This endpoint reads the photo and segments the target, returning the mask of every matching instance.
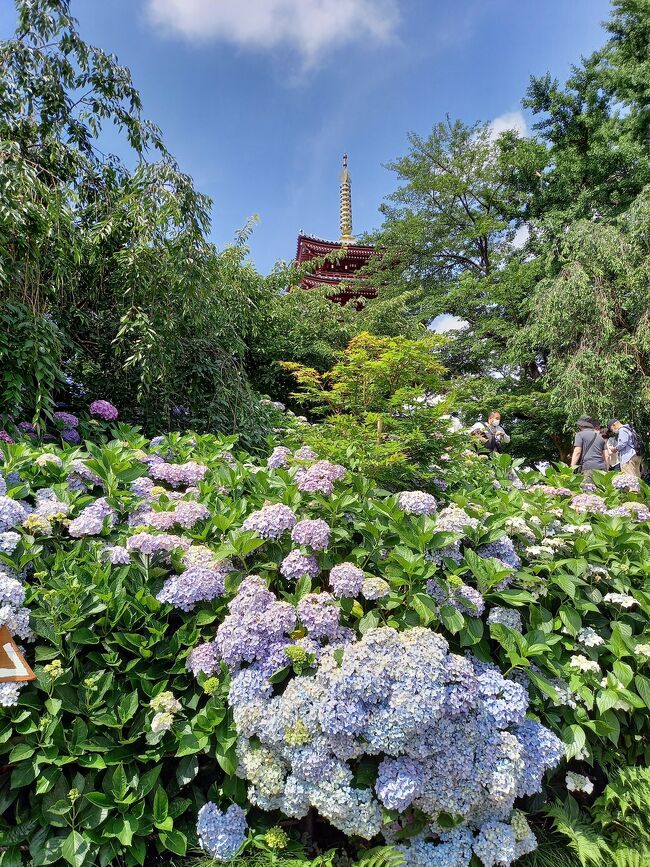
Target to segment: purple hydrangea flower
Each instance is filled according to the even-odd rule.
[[[291,538],[295,543],[309,547],[314,551],[324,550],[328,547],[330,535],[330,527],[323,519],[306,519],[297,523],[293,528]]]
[[[174,487],[194,485],[205,478],[208,467],[193,461],[182,464],[169,464],[161,460],[161,461],[149,464],[149,473],[152,478],[166,482]]]
[[[607,507],[604,499],[597,495],[587,493],[583,493],[576,496],[571,500],[570,505],[576,512],[583,513],[601,513],[605,512]]]
[[[99,418],[105,421],[115,421],[118,417],[118,409],[108,401],[99,399],[101,400],[96,400],[91,403],[89,409],[92,416]]]
[[[315,577],[321,572],[316,557],[305,555],[298,550],[292,550],[284,559],[280,565],[280,573],[289,580],[298,580],[304,576]]]
[[[494,558],[498,560],[507,567],[516,571],[521,568],[521,560],[516,551],[513,542],[507,535],[490,543],[482,545],[477,548],[477,553],[482,557],[487,559]]]
[[[12,444],[15,442],[5,429],[0,429],[0,442],[3,442],[7,444]]]
[[[108,546],[101,550],[101,558],[113,565],[129,565],[131,561],[129,553],[126,548],[117,545],[115,546]]]
[[[317,640],[323,638],[335,638],[339,630],[339,610],[332,595],[325,592],[307,594],[298,603],[297,609],[299,617],[311,637]]]
[[[61,434],[63,440],[69,444],[73,445],[77,445],[81,443],[81,437],[77,430],[70,428],[65,428]]]
[[[415,798],[423,793],[426,781],[426,771],[423,764],[405,756],[395,758],[384,758],[379,766],[375,789],[380,800],[387,809],[402,811],[406,810]]]
[[[0,532],[4,532],[22,523],[27,516],[28,512],[23,504],[4,495],[0,495]]]
[[[252,513],[247,517],[242,526],[242,530],[254,532],[263,539],[277,539],[295,526],[297,520],[293,511],[286,505],[279,503],[266,505],[260,510]]]
[[[405,512],[416,515],[431,515],[435,513],[437,506],[435,498],[431,495],[425,492],[419,491],[404,491],[399,496],[398,500],[400,509]]]
[[[298,460],[305,461],[309,461],[316,460],[318,456],[309,446],[303,445],[294,453],[294,458]]]
[[[158,601],[169,603],[175,607],[187,612],[191,611],[200,601],[211,601],[225,594],[225,576],[233,569],[229,561],[223,561],[210,569],[202,566],[190,566],[180,575],[173,575],[166,580],[161,590],[156,597]]]
[[[247,825],[244,812],[239,805],[231,804],[223,814],[215,803],[209,802],[199,810],[197,821],[197,833],[201,847],[216,859],[220,861],[231,861],[245,841],[247,833]]]
[[[53,413],[53,418],[61,427],[69,429],[76,429],[79,424],[79,419],[74,415],[70,413],[62,411]]]
[[[186,667],[196,677],[202,673],[210,676],[219,671],[220,657],[216,643],[213,641],[197,645],[191,652],[187,660]]]
[[[275,448],[270,456],[267,460],[267,467],[271,469],[284,468],[288,467],[289,463],[289,458],[291,455],[291,451],[288,447],[280,446]]]
[[[115,510],[111,507],[103,496],[92,503],[84,508],[79,516],[70,522],[68,529],[69,535],[74,538],[78,538],[90,535],[98,535],[103,531],[106,519],[111,527],[115,521]]]
[[[14,552],[21,538],[19,534],[13,531],[9,531],[5,532],[0,532],[0,552],[10,555]]]
[[[612,483],[613,487],[619,490],[635,493],[640,493],[640,479],[629,473],[620,473],[613,476]]]
[[[182,548],[186,550],[191,546],[191,542],[184,538],[168,534],[152,534],[144,532],[133,535],[127,539],[126,546],[128,551],[135,551],[147,555],[151,555],[163,553],[168,553],[178,548]]]
[[[299,469],[295,477],[296,485],[301,492],[312,493],[321,493],[325,495],[330,495],[333,491],[335,482],[343,479],[346,473],[345,467],[332,463],[326,460],[320,460],[308,467]]]
[[[340,598],[347,597],[356,597],[360,592],[364,582],[364,572],[352,563],[344,562],[333,567],[330,571],[329,578],[329,582],[335,596]]]

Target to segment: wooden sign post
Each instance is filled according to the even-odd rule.
[[[15,682],[23,682],[36,680],[36,676],[21,653],[7,627],[0,627],[0,683]]]

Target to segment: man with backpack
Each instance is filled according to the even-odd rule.
[[[608,467],[606,444],[604,439],[597,428],[596,422],[588,416],[581,416],[576,423],[578,428],[574,442],[574,449],[571,462],[571,466],[577,471],[582,473],[584,477],[584,484],[590,484],[595,470],[607,471]]]
[[[643,441],[631,425],[622,423],[617,419],[611,419],[608,424],[609,429],[617,435],[616,451],[619,458],[621,471],[641,479],[642,471]]]

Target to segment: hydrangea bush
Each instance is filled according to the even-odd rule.
[[[121,426],[105,446],[41,445],[30,439],[0,445],[0,622],[15,633],[37,675],[37,682],[0,691],[0,749],[2,753],[0,843],[26,864],[142,863],[157,851],[181,854],[197,846],[225,861],[261,835],[299,837],[316,816],[352,849],[384,842],[399,849],[410,864],[490,867],[510,863],[535,847],[534,825],[545,802],[569,797],[579,775],[586,798],[612,767],[647,762],[650,646],[648,576],[648,492],[595,473],[596,490],[585,496],[570,473],[547,470],[544,476],[501,455],[493,464],[458,454],[442,472],[437,492],[388,491],[307,448],[277,447],[268,461],[232,454],[233,440],[175,433],[149,441]]]

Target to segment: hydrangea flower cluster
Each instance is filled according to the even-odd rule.
[[[607,507],[604,499],[598,495],[587,493],[582,493],[572,498],[570,505],[577,513],[601,513],[605,512]]]
[[[149,475],[156,480],[165,482],[175,487],[195,485],[204,479],[208,470],[208,466],[191,461],[181,464],[170,464],[162,461],[149,464]]]
[[[312,493],[320,493],[326,495],[331,495],[333,491],[335,482],[340,481],[345,477],[346,470],[343,466],[332,463],[326,460],[321,460],[306,468],[300,468],[295,475],[295,481],[298,488],[301,492]]]
[[[24,504],[9,497],[4,495],[0,495],[0,532],[4,532],[22,523],[27,516],[28,511]]]
[[[429,836],[438,838],[433,851],[447,844],[436,817],[447,812],[460,818],[469,862],[472,852],[494,853],[492,865],[509,856],[515,836],[509,822],[515,798],[539,791],[544,770],[556,766],[564,752],[561,741],[539,723],[525,720],[528,699],[524,687],[504,678],[495,667],[453,655],[442,637],[421,626],[402,633],[386,628],[371,629],[359,640],[346,644],[341,651],[323,648],[315,675],[293,677],[279,696],[259,672],[247,670],[234,677],[230,698],[238,734],[238,774],[249,781],[249,801],[264,810],[280,810],[287,816],[301,818],[313,807],[343,833],[370,839],[383,830],[381,806],[402,811],[415,807],[430,817]],[[351,764],[364,756],[376,757],[378,772],[374,790],[355,786]],[[493,822],[510,829],[511,835],[490,835]]]
[[[286,663],[284,648],[291,642],[287,635],[296,627],[296,609],[288,603],[279,601],[259,576],[251,575],[243,579],[236,595],[228,607],[229,613],[218,627],[215,642],[221,658],[234,673],[245,663],[255,663],[258,668],[269,676]]]
[[[534,492],[541,492],[547,496],[556,497],[565,497],[572,496],[573,492],[569,489],[565,487],[559,487],[543,484],[536,484],[529,487],[527,491]]]
[[[280,565],[280,573],[289,580],[298,580],[303,577],[316,577],[321,571],[315,556],[307,555],[296,549],[291,551],[283,560]]]
[[[507,535],[497,540],[478,547],[477,552],[480,556],[487,559],[492,558],[499,560],[504,566],[516,571],[521,568],[521,560],[515,549],[513,541]]]
[[[171,575],[165,582],[161,590],[156,597],[158,601],[168,603],[186,612],[191,611],[199,602],[210,601],[225,594],[225,578],[233,569],[232,563],[228,559],[209,567],[202,565],[190,565],[181,575]]]
[[[291,450],[284,446],[277,446],[273,451],[267,460],[267,468],[272,469],[285,468],[289,466],[289,459],[291,456]]]
[[[522,632],[522,619],[520,614],[517,610],[498,606],[493,606],[490,611],[487,620],[488,624],[500,624],[505,626],[518,632]]]
[[[609,592],[603,597],[604,601],[613,603],[627,609],[635,606],[637,603],[636,599],[632,596],[628,594]]]
[[[16,549],[20,540],[20,535],[14,531],[0,532],[0,553],[4,553],[9,555],[13,553]]]
[[[34,636],[29,625],[29,610],[24,606],[25,596],[25,589],[17,573],[0,562],[0,627],[5,626],[13,636],[29,641],[33,640]],[[19,682],[0,683],[0,707],[11,707],[17,703],[20,691],[26,684]]]
[[[613,487],[619,490],[634,493],[640,493],[640,479],[631,474],[621,472],[613,476],[612,481]]]
[[[79,418],[73,414],[63,411],[56,411],[52,417],[55,422],[63,428],[76,429],[79,424]]]
[[[454,505],[450,505],[441,510],[436,520],[436,531],[464,534],[468,528],[473,530],[477,528],[479,524],[479,520],[468,515],[465,510]]]
[[[199,811],[197,821],[197,833],[201,847],[216,859],[220,861],[231,861],[245,841],[248,828],[243,810],[236,804],[230,805],[224,814],[213,802],[208,802]]]
[[[388,596],[390,592],[390,585],[383,579],[377,576],[371,575],[367,575],[364,579],[361,589],[361,595],[366,599],[372,601]]]
[[[294,459],[302,461],[309,461],[316,460],[318,456],[309,446],[304,445],[294,452]]]
[[[83,509],[79,516],[70,522],[68,529],[69,535],[74,538],[79,538],[90,535],[97,535],[103,532],[106,520],[109,527],[115,523],[115,511],[108,503],[105,497],[101,497]]]
[[[191,529],[197,522],[210,518],[210,512],[206,506],[193,500],[183,500],[176,503],[173,509],[166,511],[157,511],[149,510],[138,514],[138,524],[150,526],[160,530],[168,530],[177,525],[185,529]]]
[[[323,519],[306,519],[296,523],[292,530],[291,537],[296,544],[308,547],[315,551],[325,550],[328,546],[330,537],[330,527]]]
[[[356,597],[360,592],[364,582],[365,576],[363,571],[351,563],[344,562],[335,566],[330,570],[329,577],[329,583],[335,596],[339,598],[352,597]]]
[[[614,508],[606,510],[605,514],[611,517],[621,517],[628,520],[633,519],[637,522],[641,522],[650,520],[650,510],[645,504],[632,501],[624,503]]]
[[[399,508],[404,512],[415,515],[432,515],[436,512],[437,506],[436,499],[430,494],[420,491],[403,491],[398,498]]]
[[[297,519],[293,511],[286,505],[280,503],[266,505],[261,509],[250,514],[242,524],[242,530],[252,531],[265,540],[280,538],[285,532],[292,529],[296,523]]]
[[[115,406],[108,401],[100,399],[92,402],[89,408],[91,415],[104,421],[115,421],[118,417],[118,411]]]
[[[181,537],[169,534],[152,534],[144,532],[138,533],[128,538],[126,542],[126,547],[129,552],[137,552],[144,555],[167,554],[178,548],[183,548],[187,550],[191,545],[190,541]]]

